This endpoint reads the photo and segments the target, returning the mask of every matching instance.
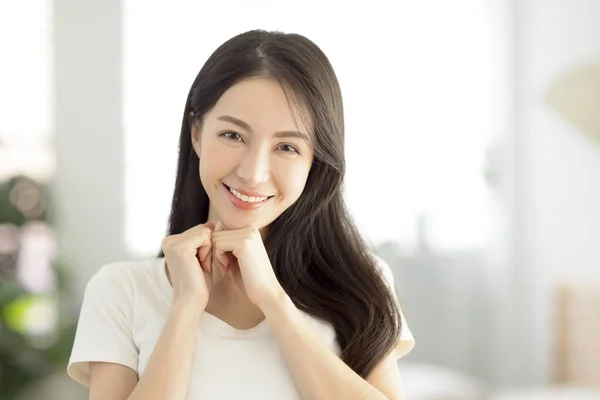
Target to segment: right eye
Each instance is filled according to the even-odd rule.
[[[219,136],[224,138],[230,141],[237,142],[242,141],[241,135],[236,132],[232,131],[228,131],[220,134]]]

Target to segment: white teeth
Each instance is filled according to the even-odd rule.
[[[235,195],[236,197],[245,202],[254,203],[265,201],[268,197],[259,197],[247,196],[242,194],[236,190],[232,188],[229,188],[231,193]]]

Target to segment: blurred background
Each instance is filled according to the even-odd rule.
[[[0,399],[86,399],[88,392],[66,378],[65,369],[85,283],[106,262],[155,256],[164,235],[174,183],[178,136],[187,91],[201,66],[216,47],[235,34],[255,28],[301,33],[316,42],[330,58],[342,86],[346,116],[347,164],[346,199],[365,237],[391,266],[406,317],[418,344],[400,363],[408,400],[600,399],[600,83],[600,2],[593,0],[533,0],[311,1],[225,0],[220,1],[62,0],[0,0]]]

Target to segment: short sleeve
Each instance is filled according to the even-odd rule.
[[[397,341],[395,349],[396,357],[399,359],[408,354],[415,347],[415,340],[405,317],[396,292],[394,277],[391,269],[387,263],[381,258],[375,255],[374,257],[380,270],[394,297],[397,306],[400,312],[402,323],[400,336]]]
[[[139,351],[134,343],[132,333],[134,292],[129,273],[126,268],[117,263],[104,266],[90,279],[85,288],[84,297],[77,326],[75,338],[67,370],[68,375],[76,381],[86,386],[90,384],[89,368],[90,362],[109,362],[123,365],[137,371]]]

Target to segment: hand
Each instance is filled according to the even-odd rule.
[[[212,284],[212,248],[211,237],[215,224],[207,223],[195,226],[182,233],[168,236],[164,239],[161,246],[165,256],[168,274],[173,288],[173,300],[175,301],[181,298],[189,299],[191,298],[198,302],[201,307],[207,305]]]
[[[272,299],[280,294],[283,290],[276,277],[261,237],[260,233],[257,229],[248,227],[236,230],[227,230],[222,223],[218,222],[212,235],[213,255],[213,262],[223,275],[231,272],[234,279],[240,290],[248,297],[251,302],[260,307],[264,302]]]

